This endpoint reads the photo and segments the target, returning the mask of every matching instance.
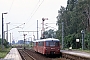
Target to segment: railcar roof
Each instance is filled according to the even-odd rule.
[[[51,40],[56,41],[61,41],[58,39],[52,38],[48,38],[46,39],[42,39],[34,41],[33,42],[45,41],[53,41]]]

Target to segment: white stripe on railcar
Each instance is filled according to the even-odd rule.
[[[45,39],[37,40],[37,42],[42,41],[53,41],[51,40],[56,41],[61,41],[59,39],[49,38]]]

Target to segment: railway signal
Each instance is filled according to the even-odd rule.
[[[38,32],[36,31],[17,31],[20,32],[24,32],[22,33],[27,32]],[[25,48],[25,36],[28,34],[23,34],[24,38],[24,50]],[[32,44],[32,43],[31,42],[31,44]]]
[[[25,48],[25,36],[28,34],[23,34],[24,38],[24,50]]]
[[[41,38],[44,38],[43,32],[45,31],[44,26],[44,21],[49,19],[47,18],[42,18],[42,27]]]

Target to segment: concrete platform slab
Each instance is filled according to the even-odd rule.
[[[22,59],[17,49],[18,48],[12,48],[9,53],[8,53],[4,59],[5,60],[22,60]]]

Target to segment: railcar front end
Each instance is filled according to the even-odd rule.
[[[46,41],[45,44],[45,54],[50,54],[51,55],[56,54],[60,54],[60,46],[59,41],[55,41],[51,40],[52,41]]]

